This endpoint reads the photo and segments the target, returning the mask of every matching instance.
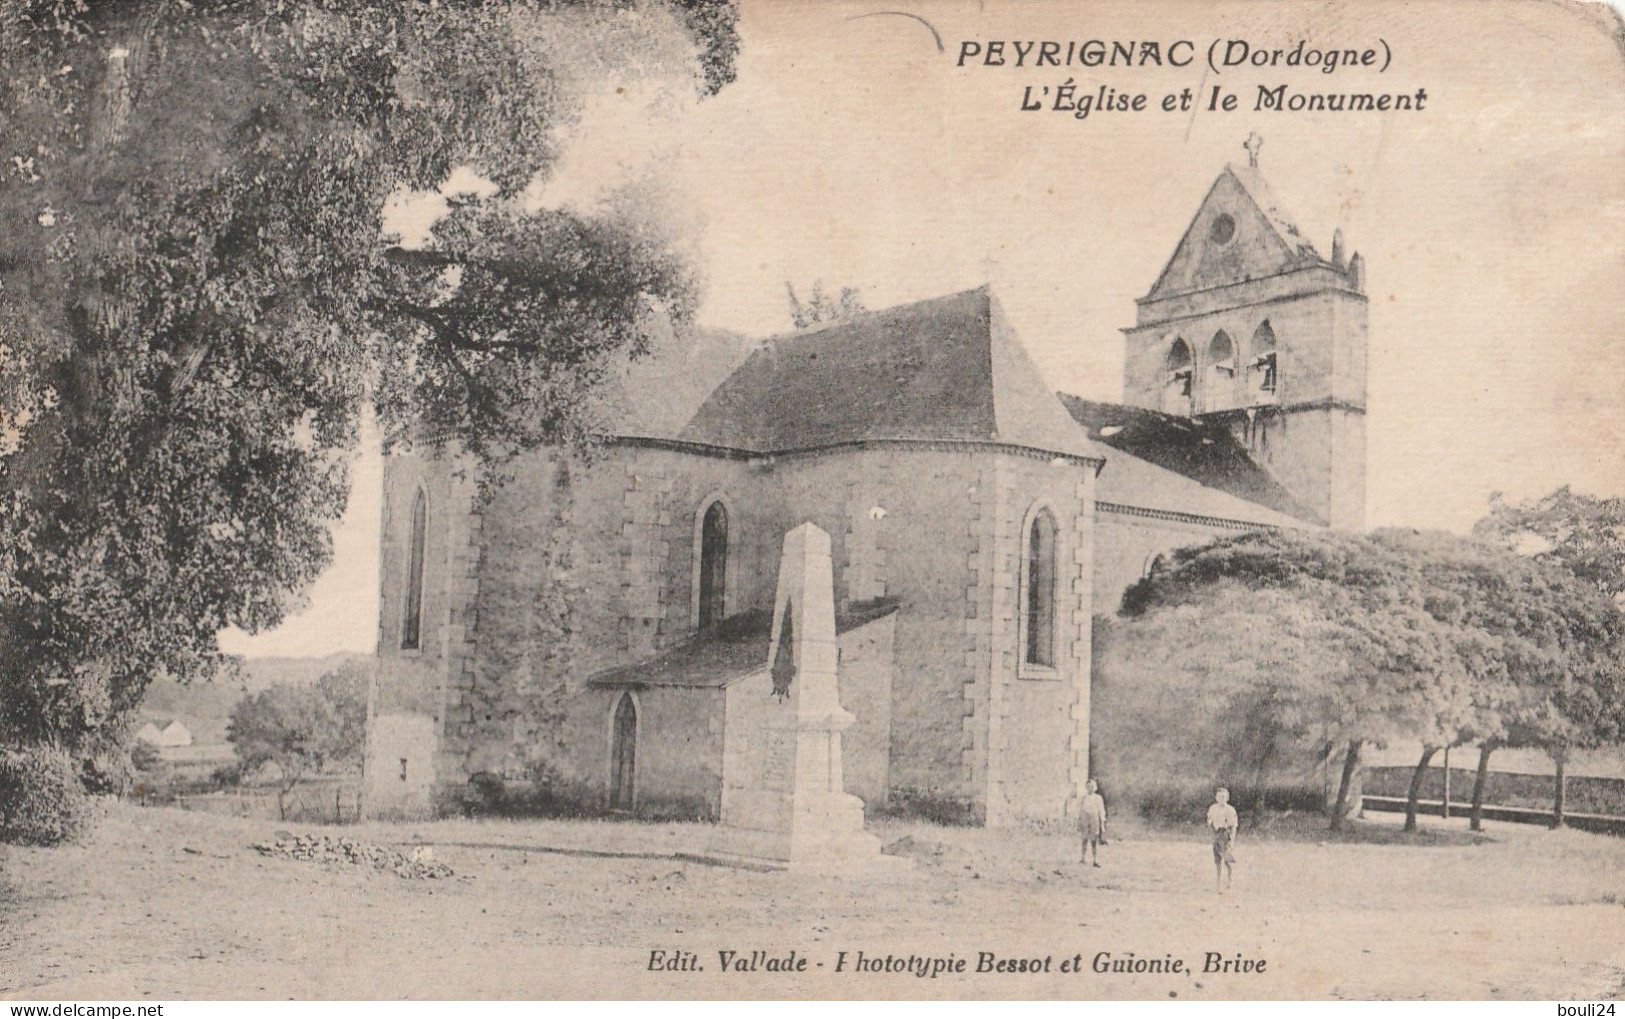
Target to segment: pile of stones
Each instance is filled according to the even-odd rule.
[[[392,872],[402,878],[421,880],[452,877],[454,871],[448,866],[434,860],[432,848],[424,846],[415,847],[408,855],[393,849],[348,838],[278,833],[273,841],[257,843],[252,847],[263,855],[316,863],[369,867]]]

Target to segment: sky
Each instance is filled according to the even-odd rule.
[[[758,336],[788,328],[784,283],[857,286],[872,309],[990,283],[1023,342],[1055,388],[1107,401],[1121,396],[1122,335],[1215,177],[1254,131],[1264,139],[1258,166],[1300,229],[1326,255],[1335,229],[1366,258],[1369,302],[1368,524],[1468,529],[1495,490],[1527,499],[1566,483],[1600,495],[1625,491],[1625,65],[1596,8],[1521,0],[1473,4],[1114,3],[1028,5],[950,2],[797,4],[743,0],[737,80],[707,102],[687,102],[682,81],[598,79],[543,203],[587,208],[624,180],[659,178],[706,281],[700,321]],[[370,431],[348,514],[335,532],[336,563],[308,594],[308,608],[268,635],[224,638],[225,649],[254,655],[371,651],[376,638],[378,463]],[[1253,47],[1390,48],[1388,71],[1201,67],[1057,68],[956,66],[962,43],[1023,40],[1246,41]],[[1020,111],[1023,88],[1061,85],[1069,78],[1084,92],[1106,85],[1159,102],[1165,93],[1222,86],[1240,96],[1236,112],[1071,114]],[[1428,91],[1422,112],[1342,114],[1253,111],[1258,84],[1298,91]],[[433,199],[395,211],[398,226],[433,214]]]

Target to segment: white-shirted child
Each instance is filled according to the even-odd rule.
[[[1228,802],[1229,796],[1228,790],[1221,787],[1216,790],[1213,803],[1209,807],[1205,818],[1213,836],[1213,853],[1215,866],[1217,891],[1221,894],[1232,884],[1234,858],[1232,847],[1239,824],[1237,812]]]

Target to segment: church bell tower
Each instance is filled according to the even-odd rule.
[[[1320,522],[1341,530],[1364,530],[1367,315],[1364,262],[1359,253],[1345,259],[1340,230],[1334,237],[1329,258],[1322,257],[1294,225],[1269,190],[1256,165],[1261,140],[1249,137],[1247,166],[1227,165],[1216,179],[1156,282],[1138,302],[1137,323],[1126,330],[1125,403],[1224,426]]]

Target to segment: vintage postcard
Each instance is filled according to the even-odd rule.
[[[1625,24],[1613,7],[1585,2],[792,0],[224,2],[0,2],[0,997],[22,1002],[296,999],[1540,999],[1610,1017],[1625,980]]]

